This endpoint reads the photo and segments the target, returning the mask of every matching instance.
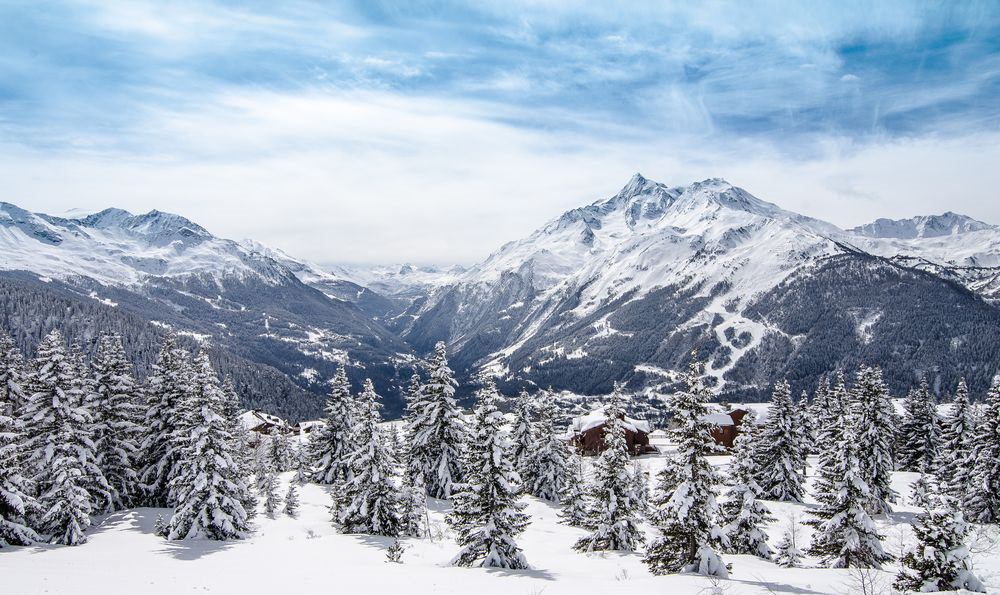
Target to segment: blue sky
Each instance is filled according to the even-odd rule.
[[[634,171],[674,185],[718,175],[788,208],[850,226],[877,217],[957,210],[1000,224],[1000,142],[1000,2],[830,2],[586,3],[552,0],[540,2],[170,2],[0,2],[0,170],[7,190],[1,198],[43,211],[114,206],[179,211],[224,237],[251,237],[324,262],[470,262],[571,207],[614,193]]]

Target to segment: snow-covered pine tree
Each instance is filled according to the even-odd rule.
[[[284,498],[285,503],[284,510],[285,514],[293,518],[297,518],[300,505],[298,493],[295,482],[291,482]]]
[[[996,376],[987,393],[983,413],[983,420],[977,429],[973,452],[974,466],[970,483],[970,489],[965,498],[964,507],[966,515],[971,522],[986,523],[1000,523],[1000,376]]]
[[[631,473],[633,482],[633,499],[636,503],[636,511],[638,515],[645,517],[650,512],[650,477],[644,466],[638,461],[634,461],[632,467]]]
[[[414,537],[423,537],[427,529],[426,488],[423,483],[423,475],[419,473],[409,473],[404,471],[401,494],[402,498],[400,508],[400,535]]]
[[[9,375],[4,379],[5,372],[10,374],[10,370],[0,369],[0,549],[5,545],[28,545],[40,539],[27,520],[31,514],[38,512],[38,505],[32,492],[32,486],[23,475],[24,462],[26,457],[22,422],[14,415],[15,401],[21,403],[20,394],[21,370],[15,372],[18,376],[16,380]],[[3,353],[5,336],[0,336],[0,366],[23,365]],[[13,384],[13,389],[6,386],[6,382]],[[14,390],[18,391],[15,397]]]
[[[393,478],[394,465],[392,459],[390,438],[380,431],[377,424],[381,421],[379,397],[370,379],[366,379],[356,407],[356,426],[350,442],[356,447],[348,456],[348,478],[341,489],[342,497],[338,502],[335,523],[341,532],[389,536],[397,536],[400,531],[400,490]]]
[[[759,446],[756,440],[757,431],[743,431],[737,436],[725,482],[727,486],[726,499],[719,507],[723,538],[723,549],[729,554],[749,554],[770,560],[772,552],[768,545],[768,537],[764,529],[765,525],[774,520],[766,506],[760,501],[762,490],[755,480],[760,473],[760,463],[755,456]],[[743,418],[741,427],[750,430],[755,424],[752,411]]]
[[[254,449],[250,447],[250,439],[249,432],[240,419],[243,409],[240,403],[239,396],[231,376],[227,376],[222,382],[223,400],[223,417],[228,423],[233,441],[234,449],[232,456],[239,468],[247,475],[254,472],[254,462],[253,457]]]
[[[258,472],[262,474],[258,486],[259,489],[258,494],[263,500],[263,507],[264,511],[269,517],[274,518],[282,503],[282,499],[279,492],[280,486],[279,481],[272,462],[268,461],[268,463]]]
[[[535,475],[533,467],[534,461],[535,447],[539,437],[543,438],[532,419],[533,400],[527,391],[522,390],[517,397],[514,408],[514,419],[511,431],[511,438],[513,446],[513,451],[512,455],[515,469],[523,483],[523,491],[529,493],[533,491]],[[551,401],[550,395],[541,394],[538,402]]]
[[[109,485],[110,499],[98,503],[97,511],[105,513],[122,509],[134,505],[140,498],[138,476],[135,470],[142,433],[143,416],[140,405],[141,391],[133,376],[131,365],[127,360],[120,335],[103,335],[100,340],[93,364],[93,370],[97,397],[92,412],[94,417],[92,429],[97,463]]]
[[[807,457],[815,451],[815,420],[811,415],[812,410],[807,391],[803,390],[798,400],[795,404],[795,409],[796,429],[798,437],[798,442],[800,446],[800,457],[801,473],[805,476],[808,464]]]
[[[939,421],[934,397],[925,379],[921,379],[919,388],[910,391],[904,401],[904,412],[897,438],[897,454],[900,470],[915,472],[933,472],[938,457]]]
[[[812,487],[813,495],[817,501],[824,504],[831,502],[834,496],[834,487],[838,477],[837,469],[845,419],[848,403],[848,392],[843,372],[837,371],[833,386],[823,390],[822,384],[814,402],[821,400],[822,408],[816,411],[817,421],[817,440],[818,460],[815,479]]]
[[[80,395],[79,400],[81,409],[85,411],[89,419],[85,427],[85,432],[89,440],[94,459],[94,463],[83,477],[82,485],[87,491],[91,499],[92,514],[98,514],[113,507],[109,504],[114,500],[112,487],[103,473],[103,469],[97,462],[97,454],[95,441],[95,427],[97,420],[95,413],[99,399],[97,384],[80,343],[74,340],[70,348],[69,357],[76,368],[75,377],[73,383],[75,393]]]
[[[891,474],[894,468],[893,444],[895,431],[894,408],[879,368],[863,367],[858,371],[853,389],[853,407],[857,417],[853,429],[857,444],[857,455],[859,459],[860,479],[868,486],[870,500],[866,507],[867,512],[877,515],[891,512],[890,503],[895,502],[896,494],[891,487]]]
[[[247,481],[232,456],[234,444],[230,422],[224,417],[225,397],[206,353],[202,351],[196,356],[189,384],[192,390],[185,398],[188,402],[184,414],[190,416],[185,433],[186,442],[178,453],[178,472],[169,486],[177,495],[177,506],[169,522],[168,539],[175,540],[201,537],[213,540],[243,539],[251,532],[246,504],[253,501]]]
[[[294,468],[295,474],[293,480],[295,483],[302,484],[308,483],[310,479],[309,455],[307,445],[300,442],[294,450]]]
[[[968,389],[964,377],[959,382],[948,414],[942,422],[941,445],[936,470],[943,493],[954,498],[959,502],[970,491],[973,463],[972,457],[975,434],[972,410],[970,406]]]
[[[146,386],[147,407],[145,417],[146,433],[141,446],[143,463],[143,469],[140,476],[146,495],[146,504],[153,507],[164,507],[176,504],[167,487],[177,474],[177,466],[183,437],[179,436],[184,420],[183,401],[192,391],[192,372],[189,352],[177,346],[175,335],[168,334],[164,340],[157,362],[153,367]]]
[[[963,590],[977,592],[985,592],[985,587],[972,571],[969,558],[969,552],[964,541],[968,528],[960,513],[945,506],[921,513],[912,527],[918,542],[917,548],[907,553],[902,560],[902,568],[894,584],[895,588],[908,592],[930,592]]]
[[[766,499],[795,502],[802,502],[804,478],[803,463],[805,459],[802,442],[803,436],[800,426],[796,408],[791,399],[788,382],[783,380],[775,383],[764,429],[762,442],[759,446],[762,496]]]
[[[633,482],[630,471],[630,460],[623,422],[624,414],[622,388],[617,382],[604,410],[606,418],[603,434],[605,449],[594,462],[593,480],[589,488],[587,517],[584,524],[591,533],[576,542],[574,549],[585,552],[609,550],[633,551],[644,542],[644,536],[639,527],[638,504],[634,498]]]
[[[703,364],[698,361],[696,352],[692,352],[688,371],[685,378],[687,389],[674,395],[670,407],[679,426],[671,433],[679,448],[657,476],[657,492],[652,519],[660,535],[648,549],[644,560],[654,574],[687,571],[723,578],[728,577],[728,570],[712,547],[712,543],[722,539],[721,530],[712,523],[717,511],[714,485],[719,478],[705,457],[713,453],[715,445],[711,437],[711,423],[703,420],[708,411],[705,404],[711,395],[702,379]]]
[[[582,457],[575,452],[571,452],[567,465],[567,474],[560,500],[561,508],[558,514],[560,522],[574,527],[587,528],[587,513],[589,509],[585,489],[586,485]]]
[[[800,566],[802,555],[797,543],[798,539],[796,530],[793,526],[783,533],[782,538],[776,546],[775,563],[779,566],[787,568],[796,568]]]
[[[658,538],[648,547],[644,561],[654,575],[687,571],[720,578],[728,578],[728,570],[712,546],[712,542],[722,537],[721,532],[713,521],[717,511],[715,487],[718,475],[706,457],[714,451],[715,444],[711,436],[712,424],[704,419],[708,411],[706,404],[711,394],[701,379],[703,366],[693,351],[686,377],[686,388],[673,396],[671,408],[678,427],[671,432],[677,445],[672,471],[661,471],[659,491],[654,501],[653,520],[659,534]],[[676,487],[669,491],[664,488],[675,483]]]
[[[275,472],[280,473],[290,470],[293,466],[293,459],[294,455],[290,437],[282,431],[277,426],[273,428],[268,437],[267,443],[269,450],[269,457]]]
[[[836,467],[840,474],[835,481],[829,502],[810,512],[815,518],[813,524],[816,528],[807,553],[820,558],[833,568],[880,568],[881,564],[893,558],[882,550],[881,537],[877,532],[876,526],[866,510],[872,498],[869,487],[861,476],[861,463],[858,458],[857,419],[848,419],[845,423],[840,446],[841,452]]]
[[[500,396],[492,380],[488,380],[484,387],[478,391],[473,425],[469,437],[464,468],[468,470],[468,474],[460,492],[455,497],[454,509],[448,520],[457,533],[457,541],[461,549],[452,561],[453,565],[517,569],[527,569],[528,565],[515,539],[529,523],[529,518],[522,512],[525,506],[517,500],[520,481],[513,466],[511,441],[503,428],[505,421],[498,407]]]
[[[61,334],[54,329],[39,343],[30,382],[31,394],[24,414],[28,456],[24,464],[33,476],[33,482],[37,487],[39,510],[37,530],[51,537],[51,542],[68,545],[77,545],[86,542],[85,532],[89,528],[93,499],[86,486],[99,484],[100,471],[96,463],[89,427],[92,418],[83,403],[83,386],[78,365],[67,352]]]
[[[933,503],[937,498],[939,490],[934,486],[934,482],[931,476],[926,473],[921,473],[911,486],[911,490],[909,502],[912,506],[923,508],[934,508]]]
[[[448,365],[445,344],[439,341],[435,348],[435,353],[427,364],[429,378],[421,387],[418,405],[411,420],[411,463],[423,473],[429,496],[437,498],[450,498],[463,479],[461,463],[466,436],[465,424],[454,396],[457,384]]]
[[[531,495],[552,502],[558,502],[566,482],[568,450],[567,444],[559,434],[556,424],[558,408],[551,395],[544,394],[538,404],[539,417],[533,442],[530,452],[530,462],[528,466],[530,476],[528,480],[522,478],[522,482],[527,483],[530,487],[529,491]]]
[[[26,384],[29,373],[22,354],[10,336],[0,328],[0,404],[7,403],[7,414],[16,419],[20,418],[30,395],[26,393]]]
[[[348,479],[348,458],[356,446],[352,439],[352,428],[356,422],[353,418],[355,408],[345,367],[341,365],[336,374],[330,381],[331,388],[326,403],[324,425],[316,431],[311,442],[312,456],[315,482],[322,484],[333,484]]]

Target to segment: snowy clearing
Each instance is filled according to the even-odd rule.
[[[450,567],[449,560],[458,551],[443,517],[450,505],[443,501],[428,501],[434,539],[406,539],[402,565],[386,562],[385,552],[392,538],[338,534],[329,521],[329,487],[310,484],[301,487],[302,508],[297,520],[280,514],[275,520],[259,513],[254,536],[244,542],[167,541],[152,534],[156,515],[169,516],[169,509],[135,509],[101,518],[89,533],[89,543],[76,547],[54,546],[11,547],[0,551],[0,570],[4,593],[29,594],[41,593],[86,595],[208,593],[237,595],[294,592],[490,594],[669,593],[712,593],[713,580],[697,575],[652,576],[637,553],[579,554],[570,547],[585,532],[557,523],[557,507],[534,498],[526,498],[532,522],[518,541],[533,569],[524,571]],[[785,569],[751,556],[724,556],[733,566],[730,580],[718,582],[719,593],[742,594],[796,593],[805,595],[857,593],[851,571],[820,568]],[[897,555],[900,547],[910,540],[908,524],[917,509],[897,503],[896,514],[878,521],[887,551]],[[976,569],[993,593],[1000,593],[1000,553],[974,553]],[[777,520],[768,531],[773,546],[792,514],[802,520],[809,505],[767,502]],[[904,497],[916,474],[895,473],[894,486]],[[638,459],[653,474],[662,466],[662,454]],[[887,589],[898,567],[890,565],[880,574]],[[726,465],[729,457],[713,457],[713,464]],[[294,474],[288,472],[281,477],[285,488]],[[808,528],[802,527],[803,538],[808,540]]]

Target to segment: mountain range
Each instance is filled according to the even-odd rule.
[[[925,375],[940,393],[951,389],[959,376],[966,376],[974,391],[983,390],[997,369],[1000,339],[1000,228],[954,213],[899,220],[880,219],[850,230],[782,209],[718,178],[673,188],[636,175],[613,197],[565,212],[526,237],[507,243],[483,261],[467,268],[319,266],[255,242],[223,240],[181,216],[155,211],[137,216],[118,209],[56,217],[0,203],[0,267],[9,275],[23,275],[108,308],[123,309],[155,326],[170,327],[269,372],[277,371],[301,392],[302,416],[318,410],[325,383],[340,362],[348,363],[354,382],[371,375],[386,398],[388,415],[401,411],[401,389],[418,359],[440,340],[448,342],[453,367],[465,378],[488,372],[506,388],[545,387],[588,394],[607,392],[617,380],[636,390],[670,390],[694,349],[704,361],[722,399],[757,399],[776,378],[787,377],[797,390],[811,389],[825,371],[865,363],[882,365],[892,389],[903,392]]]

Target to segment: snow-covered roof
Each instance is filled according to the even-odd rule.
[[[570,426],[571,430],[576,433],[581,433],[593,428],[603,425],[607,422],[607,417],[605,413],[605,405],[587,414],[573,419]],[[624,425],[626,429],[634,432],[638,431],[646,433],[650,433],[650,428],[649,423],[645,420],[638,420],[627,417],[624,418]]]
[[[726,413],[716,413],[707,414],[701,417],[701,421],[705,421],[717,426],[730,426],[735,425],[731,416]]]
[[[239,419],[244,428],[248,430],[252,430],[260,427],[264,425],[272,425],[284,428],[288,428],[289,424],[282,418],[262,412],[254,410],[249,410],[240,415]]]

